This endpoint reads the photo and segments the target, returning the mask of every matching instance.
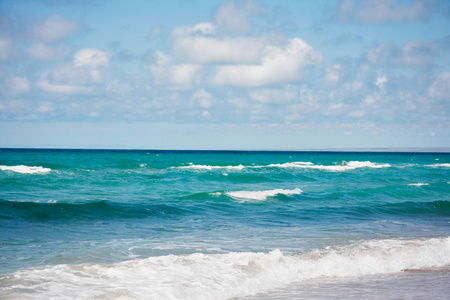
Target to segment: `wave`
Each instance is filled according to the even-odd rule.
[[[391,165],[386,163],[375,163],[368,161],[351,161],[347,162],[342,162],[341,164],[329,165],[316,165],[311,162],[292,162],[277,164],[261,165],[257,165],[245,166],[241,164],[236,166],[230,165],[226,166],[204,165],[199,165],[191,163],[187,166],[171,167],[174,168],[186,169],[201,170],[206,170],[208,171],[221,169],[230,170],[237,170],[250,169],[273,168],[294,168],[311,169],[340,172],[345,171],[353,170],[361,168],[384,168],[391,167]]]
[[[391,165],[386,163],[382,164],[383,163],[373,163],[369,161],[351,161],[345,162],[339,165],[316,165],[310,162],[296,162],[281,164],[272,164],[268,167],[292,168],[313,169],[331,171],[347,171],[356,169],[361,168],[384,168],[391,167]]]
[[[274,250],[268,253],[240,252],[242,253],[210,254],[170,255],[131,260],[113,264],[85,264],[71,265],[63,264],[35,269],[21,270],[0,279],[0,295],[4,299],[26,298],[31,299],[81,299],[101,298],[107,299],[116,298],[139,299],[227,299],[267,292],[294,283],[312,279],[350,277],[381,274],[393,274],[413,270],[426,270],[445,267],[450,264],[450,237],[419,240],[407,240],[397,239],[365,241],[357,244],[338,247],[331,247],[302,254],[286,255],[279,250]]]
[[[224,194],[237,200],[244,201],[260,201],[267,200],[267,198],[272,197],[279,195],[291,196],[292,195],[298,195],[302,193],[302,190],[298,188],[292,190],[284,189],[265,190],[261,191],[245,191],[225,192]]]
[[[450,167],[450,163],[440,163],[436,164],[428,165],[426,166],[433,167],[448,167],[446,168]]]
[[[128,204],[116,203],[108,201],[99,201],[79,204],[54,202],[45,203],[27,202],[21,202],[0,200],[0,219],[7,219],[20,218],[29,220],[44,221],[65,219],[63,220],[109,220],[113,218],[119,219],[130,218],[130,219],[151,217],[156,216],[169,216],[188,212],[180,208],[167,205],[133,204]]]
[[[71,203],[51,202],[45,203],[37,202],[21,202],[0,200],[0,219],[18,219],[42,222],[46,222],[54,220],[72,220],[76,221],[93,220],[133,219],[156,218],[169,218],[175,216],[181,216],[200,213],[197,206],[189,208],[186,206],[163,204],[136,203],[132,204],[117,203],[109,201],[100,201],[85,203]],[[450,216],[450,201],[441,200],[430,202],[406,202],[369,206],[353,206],[310,208],[300,208],[291,212],[292,216],[296,218],[300,216],[314,218],[325,218],[337,216],[341,218],[359,219],[388,218],[427,216]],[[232,192],[198,193],[185,198],[188,202],[194,200],[198,203],[214,199],[205,205],[204,209],[213,209],[216,205],[220,206],[224,203],[215,201],[214,197],[225,195],[235,201],[243,203],[248,202],[264,202],[271,197],[299,195],[303,193],[300,188],[294,189],[280,189],[257,191],[238,191]]]
[[[234,166],[228,165],[230,166],[220,166],[202,165],[196,165],[192,163],[191,163],[187,166],[180,166],[175,168],[185,169],[204,170],[224,169],[229,170],[242,170],[246,167],[242,165]]]
[[[15,172],[28,174],[43,173],[47,173],[51,171],[53,171],[49,168],[45,168],[40,166],[27,166],[23,165],[11,166],[0,165],[0,170],[7,171],[11,171]]]
[[[420,183],[412,183],[407,185],[410,186],[414,186],[418,187],[423,186],[427,186],[431,184],[427,183],[422,183],[418,182]]]

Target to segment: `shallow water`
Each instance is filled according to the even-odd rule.
[[[1,149],[0,157],[0,296],[7,299],[24,298],[84,299],[89,298],[118,299],[219,299],[240,298],[255,295],[277,299],[329,299],[326,297],[384,299],[382,292],[373,294],[375,287],[393,293],[400,299],[413,299],[427,288],[419,288],[420,283],[435,277],[435,296],[442,295],[448,272],[404,272],[405,269],[424,270],[448,268],[450,260],[450,155],[445,153],[377,153],[309,152],[166,151],[49,150]],[[401,288],[406,283],[418,287],[418,291]]]

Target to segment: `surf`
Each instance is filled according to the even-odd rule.
[[[379,274],[393,274],[413,270],[423,270],[446,267],[450,265],[450,237],[426,239],[401,239],[371,240],[344,246],[327,247],[309,252],[287,255],[278,249],[268,252],[233,252],[222,254],[208,254],[196,253],[188,255],[169,255],[130,260],[112,264],[86,264],[69,265],[65,264],[18,271],[0,279],[2,287],[0,294],[4,300],[25,296],[29,299],[46,299],[104,298],[109,299],[122,297],[132,299],[229,299],[235,297],[242,297],[267,292],[294,283],[317,279],[355,277]]]

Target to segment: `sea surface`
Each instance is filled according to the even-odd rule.
[[[450,153],[296,152],[81,150],[0,149],[0,299],[448,299],[450,292]]]

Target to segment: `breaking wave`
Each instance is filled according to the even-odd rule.
[[[279,195],[291,196],[292,195],[298,195],[302,193],[302,190],[298,188],[290,190],[286,189],[261,190],[263,191],[243,191],[225,192],[224,194],[237,200],[246,201],[260,201],[267,200],[267,198],[272,197]]]
[[[5,171],[10,171],[27,174],[43,173],[47,173],[51,171],[53,171],[49,168],[45,168],[40,166],[27,166],[23,165],[11,166],[0,165],[0,170]]]
[[[229,299],[235,297],[242,297],[270,291],[293,283],[313,279],[399,273],[405,271],[447,267],[450,263],[450,237],[421,240],[410,240],[396,239],[367,241],[352,245],[337,247],[328,247],[324,249],[296,255],[285,255],[279,250],[274,250],[268,253],[240,252],[232,252],[224,254],[207,254],[197,253],[189,255],[170,255],[131,260],[113,264],[86,264],[70,265],[64,264],[34,269],[22,270],[0,279],[0,296],[4,299],[14,299],[23,297],[29,299],[89,299],[93,298],[110,299],[122,298],[133,299]]]

